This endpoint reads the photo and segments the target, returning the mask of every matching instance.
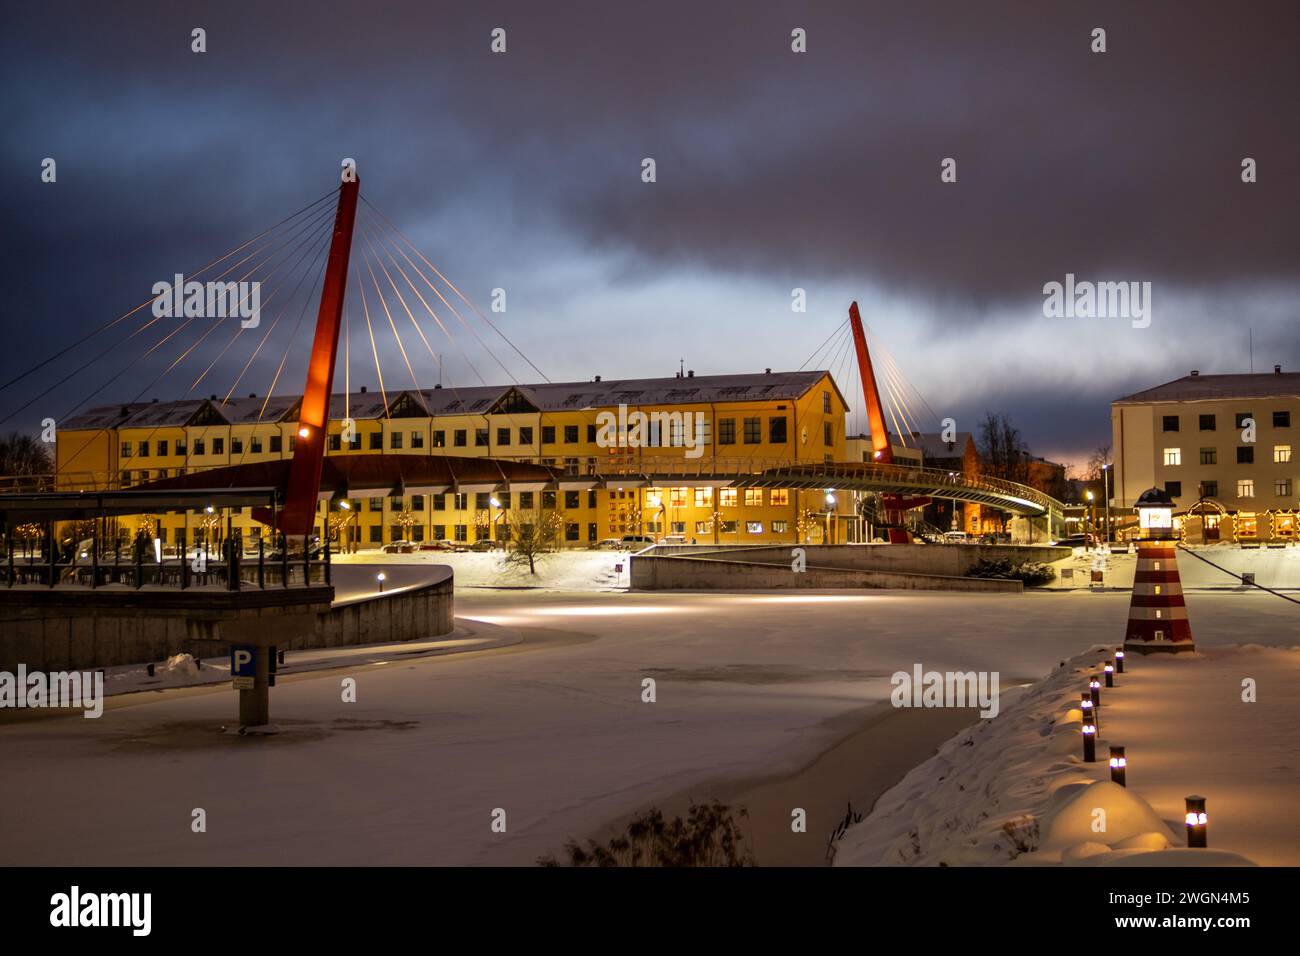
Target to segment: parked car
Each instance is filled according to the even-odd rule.
[[[443,540],[422,541],[418,546],[418,550],[423,551],[448,552],[453,552],[459,550],[451,541]]]
[[[642,547],[649,545],[653,545],[655,542],[653,538],[645,535],[624,535],[620,540],[621,546],[625,548]]]
[[[487,552],[495,550],[500,547],[500,543],[492,540],[484,538],[477,540],[469,545],[468,551],[477,552]]]
[[[403,540],[389,542],[381,548],[384,553],[395,554],[408,554],[414,552],[415,546],[412,542]]]
[[[593,549],[598,550],[618,550],[622,548],[622,541],[618,538],[606,538],[593,545]]]
[[[671,534],[663,537],[660,543],[665,544],[687,544],[687,539],[684,534]]]

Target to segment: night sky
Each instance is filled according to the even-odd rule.
[[[842,321],[851,299],[934,411],[972,429],[987,410],[1008,413],[1038,454],[1077,463],[1109,438],[1109,401],[1187,373],[1248,371],[1252,336],[1255,370],[1300,368],[1300,135],[1300,3],[1096,2],[541,3],[170,3],[11,4],[0,43],[5,115],[2,137],[3,382],[147,297],[153,284],[222,253],[337,186],[340,158],[356,157],[365,195],[486,313],[493,287],[507,289],[508,311],[490,316],[552,380],[672,375],[682,360],[699,374],[797,368]],[[1152,282],[1152,324],[1139,330],[1124,318],[1045,318],[1042,287],[1070,273],[1087,280]],[[133,397],[131,376],[100,390],[92,369],[1,426],[29,428],[89,395],[100,403]],[[53,367],[0,394],[0,418],[61,377]],[[161,399],[182,397],[194,377],[179,373],[157,389]],[[499,354],[520,381],[537,377],[503,346]],[[478,384],[449,354],[447,381]],[[790,311],[792,288],[807,289],[808,313]],[[1241,182],[1242,158],[1258,161],[1258,183]],[[490,52],[492,28],[507,30],[507,53]],[[957,159],[957,183],[939,181],[944,157]],[[192,28],[207,30],[207,53],[191,53]],[[1092,28],[1106,29],[1107,53],[1090,52]],[[57,183],[40,182],[43,158],[57,160]],[[793,28],[806,29],[808,53],[790,51]],[[642,158],[657,160],[657,183],[641,182]],[[285,372],[297,392],[302,364]],[[351,384],[375,384],[354,367]]]

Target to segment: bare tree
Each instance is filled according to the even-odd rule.
[[[508,521],[511,532],[508,546],[503,559],[506,566],[528,566],[529,573],[536,575],[536,564],[543,556],[557,550],[560,531],[562,525],[561,516],[555,510],[517,509],[509,513]]]
[[[0,438],[0,476],[25,476],[47,474],[52,471],[52,460],[48,450],[43,443],[27,435],[12,431],[8,436]]]
[[[1029,476],[1030,455],[1023,442],[1019,431],[1006,416],[989,412],[980,427],[981,439],[979,449],[983,473],[989,476],[1026,484]]]
[[[1107,443],[1096,448],[1088,458],[1085,477],[1089,480],[1098,480],[1102,478],[1103,466],[1110,464],[1112,450],[1111,445]]]

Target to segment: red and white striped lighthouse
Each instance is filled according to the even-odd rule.
[[[1138,544],[1138,556],[1124,645],[1125,649],[1140,653],[1194,651],[1194,645],[1176,560],[1177,539],[1172,520],[1173,501],[1165,491],[1151,487],[1136,502],[1139,513],[1141,534]]]

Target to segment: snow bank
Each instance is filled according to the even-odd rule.
[[[1086,680],[1114,648],[1095,648],[1060,665],[992,720],[983,721],[953,738],[882,797],[865,820],[845,833],[835,858],[835,865],[1242,865],[1254,860],[1278,866],[1300,862],[1294,834],[1300,829],[1300,813],[1292,807],[1300,780],[1291,739],[1300,708],[1300,650],[1231,645],[1208,648],[1194,655],[1133,656],[1114,689],[1103,689],[1097,763],[1083,763],[1078,699]],[[1186,850],[1182,826],[1182,796],[1195,792],[1210,796],[1210,850]],[[1124,743],[1129,760],[1128,789],[1109,782],[1109,743]],[[1255,702],[1244,703],[1240,690],[1246,676],[1270,690]]]
[[[375,551],[332,557],[335,564],[416,568],[443,565],[453,568],[455,588],[532,588],[587,591],[625,590],[629,583],[629,551],[573,550],[549,553],[539,556],[536,563],[536,574],[531,574],[526,565],[507,565],[501,552],[418,552],[410,554],[387,554]],[[614,570],[621,563],[622,572]]]

